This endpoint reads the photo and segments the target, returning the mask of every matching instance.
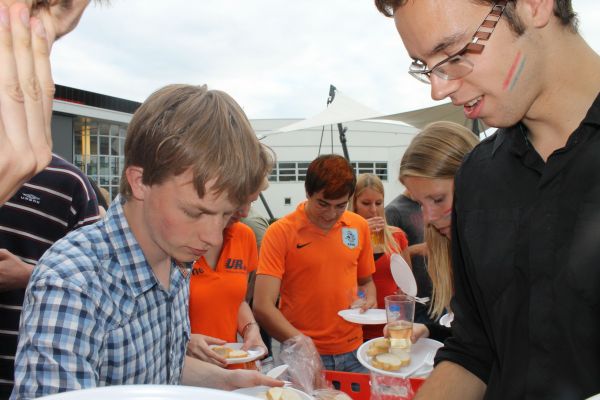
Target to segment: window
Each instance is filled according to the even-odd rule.
[[[79,117],[74,120],[74,132],[73,136],[74,144],[74,164],[102,187],[109,191],[112,199],[118,194],[120,178],[124,162],[124,147],[127,125],[120,123],[100,120],[84,117]]]
[[[304,182],[308,166],[311,162],[294,162],[286,161],[284,162],[280,162],[275,165],[269,177],[269,182]],[[388,177],[388,162],[369,162],[361,161],[359,162],[350,162],[357,174],[366,173],[372,173],[376,175],[383,181],[387,181]]]

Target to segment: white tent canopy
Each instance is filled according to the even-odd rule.
[[[332,103],[324,110],[312,117],[280,128],[274,131],[265,133],[265,136],[280,133],[289,132],[322,126],[361,120],[392,120],[401,122],[415,127],[421,129],[431,122],[443,120],[455,122],[472,129],[472,122],[465,117],[462,108],[455,106],[451,103],[447,103],[435,106],[401,113],[391,114],[384,114],[374,110],[346,96],[337,90],[335,97]],[[483,128],[480,124],[480,132]]]

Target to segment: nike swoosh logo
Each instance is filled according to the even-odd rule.
[[[301,244],[297,244],[296,247],[298,249],[302,248],[312,243],[310,242],[306,242],[308,243]]]

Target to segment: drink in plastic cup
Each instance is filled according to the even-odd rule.
[[[415,304],[414,299],[404,295],[392,295],[384,297],[387,321],[387,328],[390,341],[390,353],[401,353],[410,351],[411,343],[412,330],[414,315]]]
[[[373,246],[380,246],[385,244],[384,235],[384,230],[382,229],[378,231],[372,231],[371,234],[371,241]]]

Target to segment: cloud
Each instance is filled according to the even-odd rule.
[[[404,49],[391,19],[383,17],[370,1],[326,0],[281,1],[271,0],[232,0],[225,2],[218,0],[191,1],[187,0],[154,1],[142,0],[112,0],[109,6],[91,5],[86,12],[78,28],[63,40],[56,43],[53,55],[54,78],[57,83],[133,100],[141,101],[156,89],[168,83],[179,82],[196,84],[207,83],[210,87],[225,90],[239,102],[251,118],[303,118],[316,114],[325,106],[330,84],[334,84],[340,91],[374,109],[388,113],[410,110],[435,104],[421,83],[409,77],[406,70],[410,61]],[[600,47],[599,11],[595,0],[574,0],[574,6],[580,11],[582,33],[597,51]]]

